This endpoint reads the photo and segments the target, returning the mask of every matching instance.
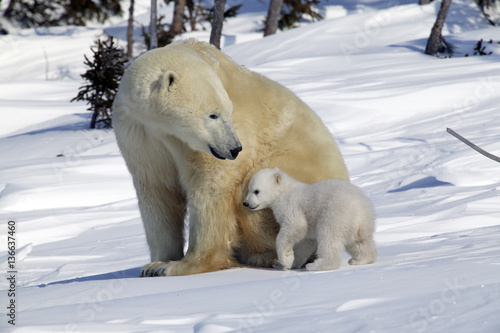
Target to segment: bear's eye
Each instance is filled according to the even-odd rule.
[[[217,120],[219,117],[219,115],[215,114],[210,114],[209,117],[210,119]]]
[[[257,195],[261,192],[259,190],[255,190],[253,193],[256,195]]]

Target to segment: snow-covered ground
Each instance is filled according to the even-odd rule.
[[[314,109],[337,138],[354,182],[365,190],[376,206],[378,217],[376,239],[380,256],[375,264],[351,268],[345,259],[341,269],[327,272],[283,271],[268,269],[242,268],[191,276],[156,278],[137,278],[141,266],[150,260],[133,187],[112,131],[87,129],[91,117],[84,103],[70,103],[82,82],[79,75],[84,72],[83,55],[102,30],[124,38],[125,18],[107,27],[65,27],[16,31],[0,38],[0,161],[0,304],[1,310],[0,331],[29,332],[229,332],[500,332],[500,165],[475,152],[445,132],[448,126],[492,153],[500,154],[500,29],[487,25],[472,1],[453,0],[443,35],[457,46],[456,58],[440,59],[422,54],[440,3],[420,7],[413,1],[401,1],[391,8],[386,1],[369,0],[336,1],[320,9],[326,20],[262,39],[258,31],[266,11],[266,2],[246,1],[240,15],[226,22],[222,49],[240,63],[289,87]],[[9,295],[7,241],[8,221],[15,221],[17,254],[16,326],[8,325]],[[137,23],[148,24],[148,0],[140,0],[136,8]],[[480,39],[487,41],[491,56],[468,56]],[[209,30],[184,34],[208,40]],[[160,11],[169,15],[172,9],[163,5]]]

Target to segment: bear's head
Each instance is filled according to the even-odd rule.
[[[259,210],[272,207],[270,206],[282,192],[283,188],[282,189],[283,174],[279,168],[272,169],[262,169],[254,175],[250,181],[248,193],[243,203],[243,205],[251,210]]]
[[[233,105],[223,85],[216,72],[218,63],[209,64],[191,50],[187,48],[173,45],[150,51],[135,60],[128,70],[122,81],[121,85],[128,85],[124,90],[129,92],[128,100],[133,100],[134,110],[129,109],[130,114],[150,130],[174,136],[186,144],[193,150],[208,153],[219,159],[225,159],[234,160],[242,149],[241,144],[236,134],[230,117],[233,111]]]

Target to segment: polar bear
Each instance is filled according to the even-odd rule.
[[[375,216],[373,207],[369,199],[356,186],[341,180],[326,180],[310,185],[297,181],[277,168],[273,169],[264,169],[256,173],[250,181],[248,194],[243,205],[254,211],[266,208],[271,208],[280,227],[276,243],[278,261],[276,266],[284,269],[301,268],[317,249],[317,258],[314,262],[306,264],[306,269],[312,271],[337,269],[341,262],[341,253],[344,248],[353,258],[349,259],[349,264],[354,265],[369,264],[375,261],[377,252],[373,238],[375,226]]]
[[[241,205],[251,176],[258,170],[270,166],[278,166],[301,181],[311,183],[330,178],[349,180],[347,169],[334,138],[316,114],[292,92],[278,83],[238,65],[222,52],[209,44],[190,39],[146,52],[135,60],[124,73],[113,106],[113,123],[118,145],[132,176],[149,249],[151,262],[142,267],[141,276],[162,276],[194,274],[213,271],[241,265],[270,267],[276,259],[275,238],[279,228],[271,212],[252,212]],[[186,226],[189,226],[189,241],[186,254],[184,250]]]

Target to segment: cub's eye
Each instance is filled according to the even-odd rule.
[[[256,195],[257,195],[261,192],[259,190],[255,190],[253,193]]]
[[[219,117],[219,115],[215,114],[210,114],[209,117],[210,119],[217,120]]]

